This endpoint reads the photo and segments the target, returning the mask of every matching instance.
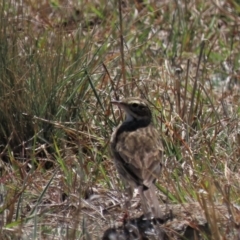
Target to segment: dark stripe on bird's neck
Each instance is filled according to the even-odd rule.
[[[138,120],[134,118],[132,121],[124,122],[122,124],[117,131],[116,136],[118,136],[122,133],[125,132],[129,132],[136,131],[137,129],[146,127],[150,125],[151,123],[151,118]]]

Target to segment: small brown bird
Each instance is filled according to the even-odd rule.
[[[129,197],[129,203],[132,198],[134,188],[138,188],[144,215],[149,218],[150,217],[161,218],[162,214],[160,209],[159,204],[155,191],[155,180],[159,177],[161,170],[161,162],[163,155],[163,150],[162,143],[159,137],[159,134],[152,124],[152,116],[151,111],[146,101],[142,99],[131,97],[133,98],[128,98],[121,101],[111,101],[124,110],[126,114],[126,118],[124,122],[118,126],[111,136],[111,149],[117,170],[127,188]]]

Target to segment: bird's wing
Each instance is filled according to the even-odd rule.
[[[138,178],[138,183],[143,184],[146,186],[150,186],[154,180],[157,178],[160,173],[162,156],[163,152],[163,148],[158,136],[157,131],[153,128],[149,130],[143,128],[133,132],[122,133],[116,146],[116,149],[119,155],[124,166],[124,170],[128,173],[134,175],[134,179]]]
[[[121,134],[118,142],[116,146],[116,151],[120,153],[120,154],[126,162],[132,165],[137,168],[151,168],[153,162],[157,161],[159,163],[162,159],[163,149],[162,144],[160,140],[156,130],[152,128],[151,130],[142,128],[132,132],[126,132]]]

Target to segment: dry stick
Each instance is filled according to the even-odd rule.
[[[119,8],[119,18],[120,34],[120,46],[121,60],[122,74],[123,78],[124,92],[125,96],[129,95],[128,94],[126,82],[126,74],[125,67],[124,56],[123,35],[122,18],[122,11],[121,2],[123,1],[119,0],[118,0]]]
[[[200,86],[201,88],[204,92],[210,103],[212,108],[215,113],[217,118],[223,129],[224,129],[224,126],[219,115],[219,114],[216,109],[208,93],[202,84],[200,82]]]
[[[187,69],[185,83],[184,90],[184,94],[183,105],[182,109],[181,114],[182,119],[187,119],[185,118],[186,108],[186,102],[187,94],[187,90],[189,75],[190,64],[190,60],[188,58],[187,65]],[[186,131],[186,140],[189,144],[189,129],[188,124],[185,120],[184,123]]]
[[[183,106],[181,114],[181,116],[183,119],[185,114],[186,108],[186,103],[187,91],[188,81],[189,73],[190,65],[190,61],[188,58],[187,65],[186,78],[185,80],[184,93]]]
[[[190,125],[192,118],[193,113],[194,101],[195,94],[197,89],[197,85],[199,72],[199,68],[203,53],[204,45],[205,47],[205,43],[204,40],[201,44],[200,54],[199,56],[197,70],[195,78],[193,90],[191,98],[190,110],[189,112],[188,125]]]
[[[88,133],[85,133],[85,132],[74,129],[75,128],[66,127],[67,124],[71,124],[72,126],[73,122],[64,122],[64,124],[63,124],[60,122],[49,120],[43,118],[37,117],[37,116],[26,113],[22,113],[23,115],[31,117],[34,120],[38,120],[54,125],[56,128],[63,129],[63,130],[68,132],[69,133],[76,133],[84,135],[89,137],[93,139],[97,139],[97,137]]]
[[[8,149],[11,141],[13,137],[13,132],[11,132],[10,137],[9,137],[6,145],[0,154],[0,158],[3,156]]]
[[[89,74],[87,70],[85,70],[85,72],[87,76],[89,82],[95,96],[100,106],[103,111],[105,110],[103,105],[101,101],[95,88],[90,75]]]
[[[174,83],[175,86],[173,87],[175,88],[174,91],[175,95],[174,93],[176,99],[176,103],[177,111],[180,116],[181,112],[181,106],[180,108],[181,103],[181,99],[180,97],[181,95],[180,90],[181,92],[180,88],[181,90],[180,81],[181,81],[180,78],[180,74],[178,74],[177,78]]]
[[[109,77],[113,92],[114,92],[115,99],[118,100],[118,97],[116,93],[116,87],[114,81],[112,79],[106,66],[103,62],[102,65],[105,71],[108,76]]]

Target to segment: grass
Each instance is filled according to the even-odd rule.
[[[239,82],[238,75],[240,51],[238,22],[239,8],[238,0],[220,4],[215,2],[191,1],[183,3],[176,1],[171,2],[147,1],[123,2],[119,13],[118,1],[69,1],[66,5],[59,1],[40,3],[36,1],[28,1],[21,3],[3,0],[0,4],[0,148],[1,170],[0,175],[1,209],[1,239],[100,239],[104,229],[120,222],[121,208],[113,209],[106,215],[101,210],[121,203],[123,187],[116,174],[110,155],[108,146],[111,133],[124,116],[109,104],[111,99],[132,96],[141,96],[150,102],[154,116],[154,121],[163,139],[165,149],[164,168],[157,185],[164,201],[170,204],[199,202],[205,214],[212,234],[205,235],[202,239],[235,239],[237,235],[238,214],[233,206],[239,204]],[[222,222],[212,208],[218,204],[226,204],[231,218]],[[133,217],[138,213],[138,209],[133,212]]]

